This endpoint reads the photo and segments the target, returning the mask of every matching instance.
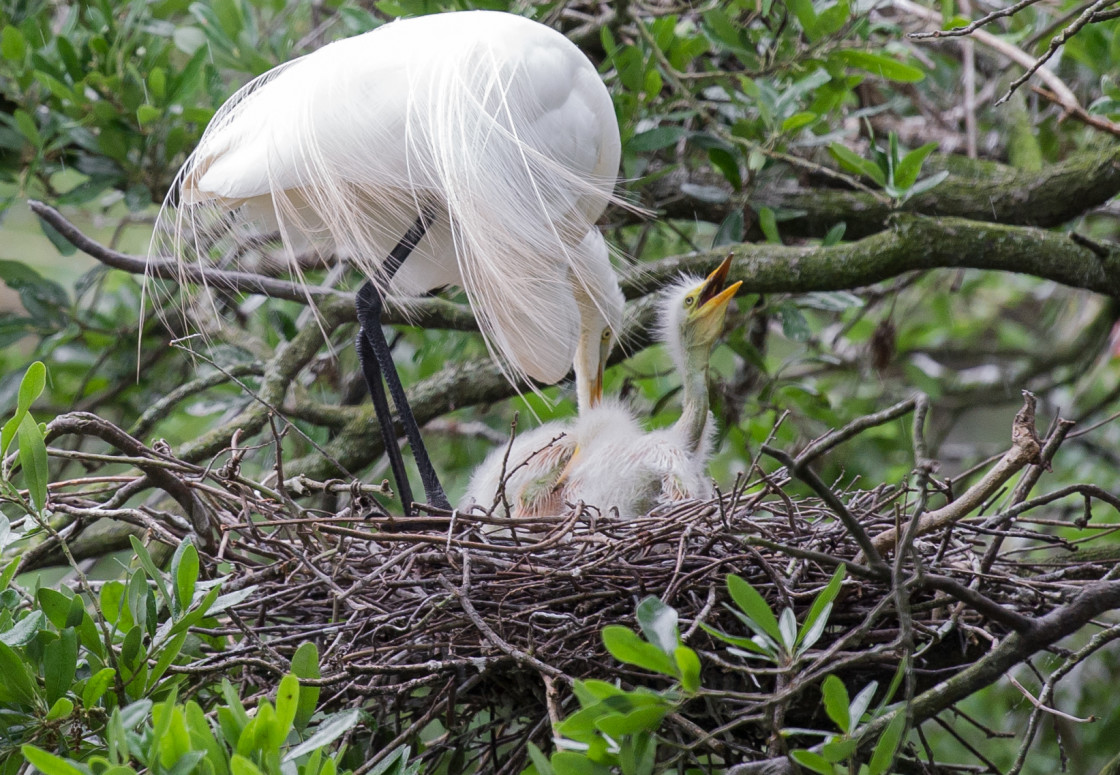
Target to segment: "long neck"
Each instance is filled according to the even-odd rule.
[[[697,348],[686,349],[682,372],[682,414],[674,426],[675,430],[687,440],[689,450],[694,452],[698,450],[702,442],[709,415],[709,403],[708,384],[710,348]]]

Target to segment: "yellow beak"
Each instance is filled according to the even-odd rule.
[[[730,253],[724,260],[705,280],[701,288],[695,315],[707,318],[718,313],[722,313],[742,285],[742,281],[738,281],[724,288],[728,276],[732,258]]]

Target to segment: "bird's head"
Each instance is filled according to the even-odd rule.
[[[662,337],[669,346],[680,368],[687,368],[688,354],[702,355],[706,359],[711,348],[722,332],[728,306],[740,287],[741,281],[728,285],[727,279],[732,259],[730,255],[706,278],[686,277],[670,288],[663,305],[661,319]]]

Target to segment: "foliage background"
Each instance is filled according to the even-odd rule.
[[[882,229],[865,204],[935,214],[950,189],[983,213],[985,202],[1084,159],[1116,158],[1115,135],[1085,120],[1120,121],[1118,20],[1105,19],[1077,30],[1047,67],[1085,107],[1074,117],[1026,85],[997,105],[1018,72],[979,39],[919,42],[905,36],[991,11],[987,4],[941,3],[928,19],[904,5],[838,2],[714,2],[691,7],[665,2],[507,4],[391,0],[375,3],[224,0],[110,3],[22,0],[0,10],[0,195],[3,199],[0,277],[12,292],[0,321],[0,402],[13,409],[26,363],[46,361],[50,380],[34,408],[37,420],[84,409],[179,448],[236,418],[253,400],[230,382],[184,400],[149,423],[144,410],[194,377],[239,367],[251,387],[271,354],[305,323],[297,304],[230,303],[241,326],[200,359],[171,344],[191,331],[152,313],[138,278],[91,263],[27,211],[27,197],[55,205],[96,239],[126,252],[144,254],[156,206],[213,112],[236,87],[281,61],[400,16],[472,7],[511,9],[563,28],[596,61],[614,96],[624,139],[623,191],[662,216],[641,220],[621,211],[607,214],[608,239],[636,264],[746,241],[762,245],[839,245]],[[1120,391],[1112,334],[1118,308],[1108,296],[1027,275],[956,269],[916,272],[823,290],[795,272],[778,292],[744,293],[714,359],[713,409],[723,424],[712,476],[726,486],[751,465],[763,440],[787,450],[920,390],[932,399],[928,452],[949,478],[1006,447],[1006,428],[1024,387],[1039,394],[1046,419],[1061,414],[1087,428],[1114,416]],[[435,461],[454,502],[474,465],[504,437],[514,413],[543,420],[573,414],[571,390],[563,386],[520,398],[482,397],[429,423]],[[901,420],[864,434],[825,461],[820,476],[844,486],[902,481],[914,466],[909,426]],[[1058,698],[1074,715],[1102,718],[1064,733],[1075,772],[1103,766],[1117,722],[1100,676],[1113,674],[1117,655],[1108,652]],[[652,427],[675,420],[674,377],[662,352],[652,346],[610,370],[605,390],[628,397]],[[1068,216],[1051,215],[1058,205],[1025,195],[1017,223],[1038,223],[1106,245],[1117,238],[1116,198],[1058,191]],[[473,333],[401,328],[395,351],[406,386],[432,377],[449,365],[485,356]],[[1107,421],[1069,442],[1051,485],[1087,480],[1115,493],[1119,429]],[[347,330],[300,380],[301,395],[322,404],[355,403],[361,392]],[[1086,3],[1039,2],[987,28],[1033,58]],[[1016,689],[1003,684],[974,699],[968,709],[1003,731],[1017,733],[1030,706]],[[875,180],[892,134],[907,152],[934,143],[918,177],[892,189]],[[1023,771],[1056,772],[1058,720]],[[966,729],[997,767],[1006,769],[1016,752],[1015,740],[991,740]],[[341,448],[347,428],[297,419],[310,441]],[[961,742],[941,733],[930,743],[949,761],[976,761]],[[72,571],[17,578],[23,586],[74,583]],[[316,451],[293,433],[284,448],[294,461],[314,459]],[[386,471],[359,455],[353,461],[366,481],[380,481]],[[93,577],[111,578],[128,552],[88,569]],[[74,475],[76,463],[57,460],[52,481]],[[266,472],[273,462],[263,453],[249,463]]]

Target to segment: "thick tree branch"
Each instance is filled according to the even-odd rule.
[[[743,243],[720,249],[670,257],[641,266],[642,274],[625,278],[622,286],[629,299],[642,294],[646,289],[662,285],[683,272],[700,273],[724,258],[729,248],[734,257],[730,280],[742,280],[749,291],[758,293],[828,291],[855,289],[914,271],[940,268],[997,270],[1026,274],[1107,295],[1120,296],[1120,247],[1108,246],[1103,252],[1090,250],[1065,235],[1037,228],[1001,225],[948,217],[938,218],[900,214],[892,218],[890,229],[860,240],[826,248],[817,246],[795,247]]]
[[[918,215],[955,217],[1011,225],[1049,227],[1063,224],[1120,194],[1120,149],[1081,152],[1034,173],[987,161],[969,160],[961,156],[931,157],[925,166],[926,174],[948,168],[950,176],[932,190],[906,201],[897,210]],[[761,188],[751,199],[752,206],[762,206],[799,212],[799,216],[780,222],[781,234],[792,237],[821,237],[838,222],[847,224],[847,238],[860,238],[885,229],[894,210],[866,193],[837,189],[808,188],[789,185],[786,177],[780,184]],[[719,223],[739,205],[725,181],[704,178],[694,173],[673,172],[650,186],[651,202],[666,217]],[[718,202],[703,201],[681,194],[680,187],[685,181],[726,188],[727,198]]]

